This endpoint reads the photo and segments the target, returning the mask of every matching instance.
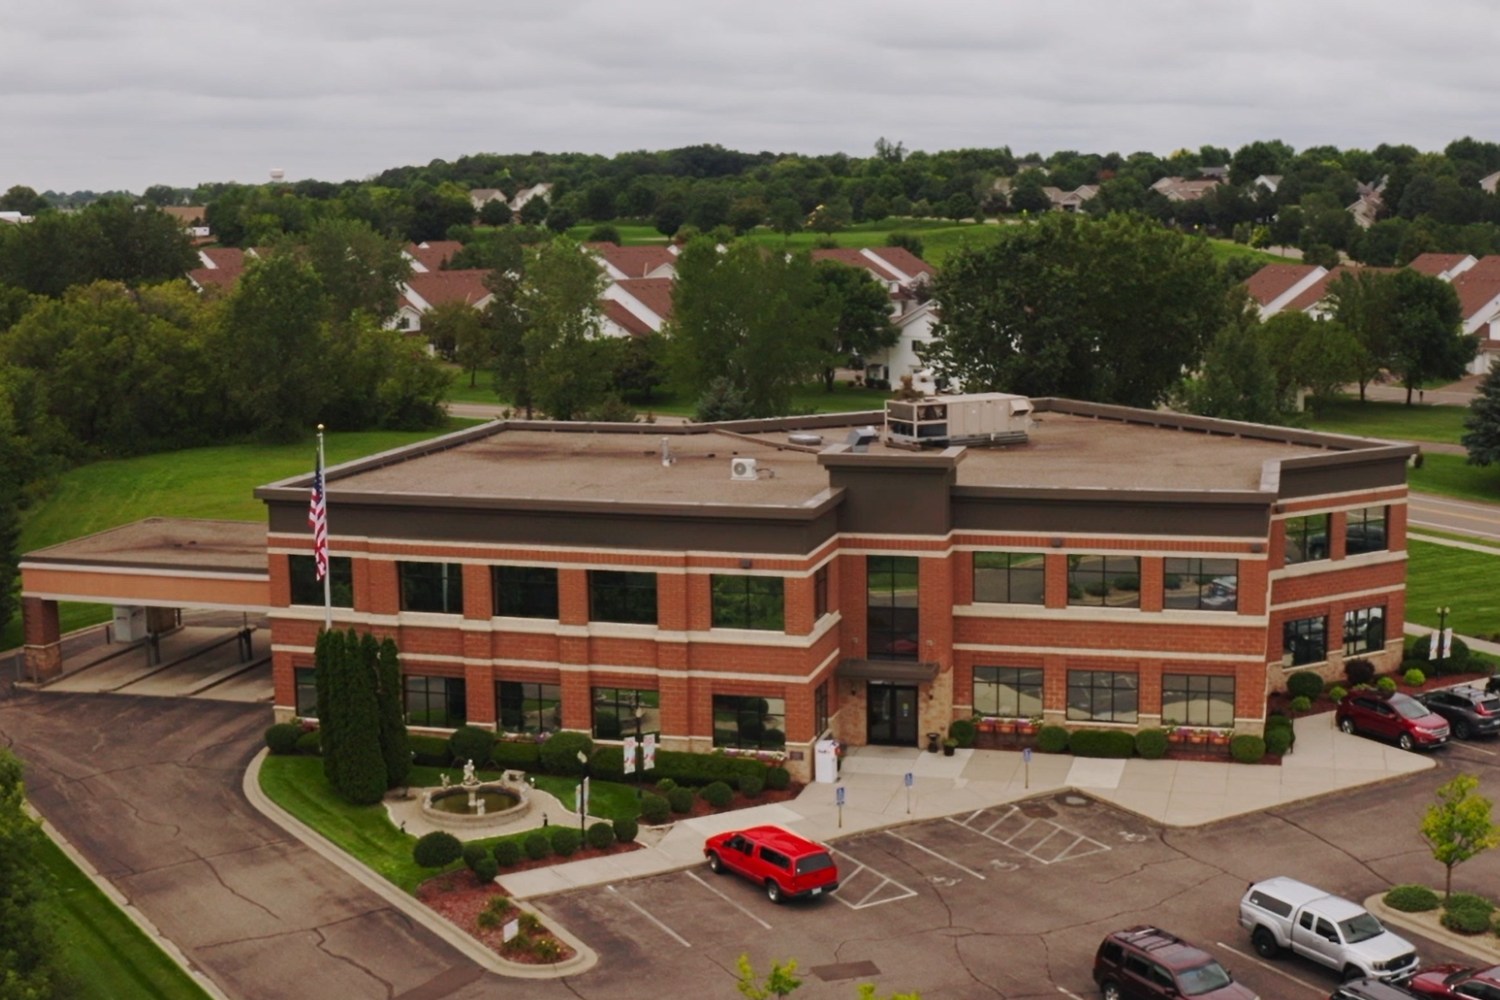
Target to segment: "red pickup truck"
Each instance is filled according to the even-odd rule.
[[[704,853],[711,870],[720,875],[729,870],[763,886],[770,901],[779,904],[786,899],[813,897],[833,892],[838,886],[837,866],[826,847],[776,826],[767,825],[717,834],[705,842]]]

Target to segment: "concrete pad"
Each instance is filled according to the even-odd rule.
[[[1066,783],[1075,787],[1088,788],[1114,789],[1118,787],[1125,769],[1126,761],[1121,759],[1076,758],[1069,771]]]
[[[525,899],[566,891],[577,887],[576,883],[572,882],[558,874],[555,867],[539,868],[505,875],[500,883],[504,889],[512,898]]]
[[[1021,754],[976,751],[972,753],[962,772],[962,777],[971,780],[994,781],[1007,781],[1021,772],[1024,763]]]
[[[781,825],[801,818],[801,814],[783,804],[772,803],[766,805],[706,816],[678,822],[677,826],[694,832],[704,838],[721,832],[765,824]]]
[[[274,695],[274,683],[270,663],[235,675],[229,679],[192,695],[199,700],[245,703],[270,703]]]
[[[1123,791],[1156,791],[1169,792],[1176,778],[1175,769],[1169,770],[1155,769],[1147,770],[1130,766],[1136,762],[1128,762],[1117,788]]]
[[[1121,788],[1113,791],[1100,793],[1101,799],[1136,813],[1158,821],[1165,815],[1170,799],[1169,793],[1165,791],[1128,789]]]
[[[1227,792],[1228,775],[1192,776],[1179,774],[1174,781],[1171,790],[1174,794],[1195,795],[1213,795],[1222,796]]]

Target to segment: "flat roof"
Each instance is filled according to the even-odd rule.
[[[152,517],[25,553],[22,562],[63,565],[264,574],[268,571],[267,530],[265,523],[227,520]]]

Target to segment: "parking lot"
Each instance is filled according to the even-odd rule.
[[[919,990],[923,998],[1098,996],[1090,975],[1093,954],[1105,932],[1137,924],[1156,923],[1205,948],[1263,998],[1326,998],[1338,979],[1334,973],[1301,958],[1259,959],[1237,921],[1237,902],[1251,880],[1286,873],[1358,900],[1394,881],[1441,879],[1415,832],[1422,806],[1453,760],[1435,775],[1198,830],[1169,831],[1080,795],[1058,795],[834,841],[842,886],[829,897],[776,907],[744,879],[697,870],[581,890],[540,900],[538,904],[601,952],[601,969],[648,970],[647,980],[722,986],[700,990],[698,996],[732,995],[731,969],[744,951],[762,971],[773,960],[795,958],[808,979],[797,996],[853,998],[858,982],[876,982],[881,992]],[[1417,938],[1423,962],[1462,961],[1461,957]],[[1500,871],[1500,865],[1487,858],[1473,862],[1470,878]],[[578,982],[582,995],[592,994],[593,976]],[[650,995],[625,986],[620,996]]]

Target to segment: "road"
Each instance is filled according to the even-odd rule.
[[[1409,495],[1409,529],[1420,533],[1423,528],[1468,536],[1484,540],[1500,542],[1500,505],[1471,502],[1414,492]]]

